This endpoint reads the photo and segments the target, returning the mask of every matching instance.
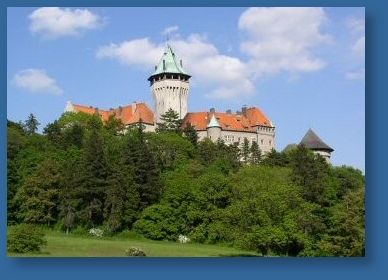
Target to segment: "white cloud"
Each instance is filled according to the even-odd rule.
[[[95,29],[99,27],[103,24],[102,18],[86,9],[76,9],[72,10],[68,8],[48,7],[36,9],[29,17],[31,21],[30,26],[30,31],[35,34],[39,34],[46,39],[55,39],[64,36],[75,36],[81,34],[83,31]]]
[[[178,31],[179,27],[177,26],[172,26],[170,27],[166,27],[162,33],[162,35],[168,35],[174,32]]]
[[[350,18],[352,19],[348,19],[347,24],[348,28],[351,29],[352,32],[365,32],[365,21],[364,19],[360,19]]]
[[[170,41],[171,46],[179,58],[183,58],[183,66],[190,75],[194,76],[196,81],[200,81],[197,86],[209,88],[209,92],[206,96],[210,98],[234,98],[251,94],[254,88],[247,65],[238,58],[220,54],[217,48],[204,37],[197,34],[192,34],[186,39],[175,39]],[[152,71],[153,67],[159,62],[165,48],[162,44],[158,45],[151,43],[148,38],[144,38],[123,42],[119,44],[113,44],[99,48],[96,54],[97,58],[102,58],[106,57],[115,59],[122,63],[129,65],[137,65],[147,67]]]
[[[206,88],[209,92],[205,95],[210,98],[227,99],[239,98],[252,94],[255,90],[254,80],[262,74],[273,74],[283,71],[289,72],[292,77],[298,77],[301,73],[320,70],[325,66],[325,61],[313,54],[313,48],[325,43],[331,42],[331,36],[322,33],[320,29],[326,19],[324,10],[319,8],[250,8],[242,14],[239,20],[239,28],[247,34],[246,39],[241,44],[241,50],[250,57],[248,61],[244,61],[237,57],[220,53],[217,47],[204,36],[193,34],[184,39],[179,37],[172,39],[170,43],[179,58],[183,58],[183,66],[192,77],[196,86]],[[163,44],[154,44],[147,37],[101,47],[97,51],[96,56],[100,58],[112,58],[128,65],[138,65],[148,68],[152,71],[154,65],[158,63],[165,47]],[[164,29],[163,34],[168,34],[178,30],[178,26],[171,26]]]
[[[57,95],[62,95],[63,91],[57,84],[55,80],[47,75],[45,71],[40,69],[27,69],[19,72],[15,75],[12,81],[15,85],[26,90],[37,93],[45,93]]]
[[[321,58],[314,56],[312,49],[322,44],[331,42],[332,38],[328,35],[321,32],[320,29],[326,20],[325,11],[321,8],[250,8],[241,15],[239,21],[239,27],[247,36],[240,46],[242,51],[251,57],[250,66],[257,75],[268,74],[272,74],[284,71],[292,73],[297,72],[306,72],[317,71],[321,69],[325,66],[325,61]]]
[[[352,38],[357,38],[350,47],[350,51],[349,54],[351,55],[352,63],[353,64],[349,69],[360,69],[356,70],[350,71],[346,73],[346,78],[349,80],[365,80],[365,19],[360,19],[350,18],[346,24],[347,26],[353,34]]]
[[[351,47],[351,53],[355,56],[359,58],[364,59],[365,57],[365,19],[361,19],[349,18],[346,24],[349,29],[350,29],[352,33],[357,33],[359,36],[360,32],[362,36],[357,39]]]
[[[147,67],[151,67],[152,65],[157,64],[164,50],[164,46],[157,46],[150,42],[148,38],[142,38],[129,41],[125,41],[119,44],[111,44],[107,46],[100,47],[97,51],[96,56],[99,58],[112,58],[117,60],[127,65],[138,65]]]
[[[357,71],[352,72],[348,72],[346,75],[346,78],[350,80],[365,80],[365,68],[363,68]]]
[[[353,45],[351,49],[353,54],[358,57],[363,58],[365,57],[365,36],[363,36],[357,40]]]

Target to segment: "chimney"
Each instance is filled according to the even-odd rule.
[[[134,115],[136,111],[137,107],[137,103],[138,102],[134,101],[132,103],[132,115]]]
[[[215,108],[210,108],[210,113],[214,113],[213,114],[215,113]]]
[[[123,117],[123,110],[122,106],[119,106],[119,113],[121,120]]]
[[[229,108],[226,112],[227,114],[231,114],[232,112]]]
[[[247,105],[243,105],[242,108],[242,113],[244,116],[245,117],[248,119],[247,110]]]
[[[166,70],[165,60],[163,60],[163,70]]]

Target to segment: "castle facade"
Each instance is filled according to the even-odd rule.
[[[191,76],[184,70],[182,60],[178,60],[171,46],[167,45],[164,53],[154,71],[148,79],[153,97],[155,107],[154,111],[145,103],[134,102],[129,105],[105,110],[94,107],[75,104],[69,101],[66,106],[65,112],[82,112],[90,114],[98,114],[104,122],[113,114],[119,119],[128,127],[142,122],[145,127],[145,131],[151,132],[155,131],[156,126],[161,120],[161,116],[165,114],[170,108],[175,111],[184,122],[183,126],[185,127],[190,123],[196,130],[200,141],[206,137],[211,139],[212,141],[223,140],[226,144],[243,143],[245,137],[250,143],[256,142],[261,150],[264,154],[275,148],[275,127],[268,117],[256,106],[251,107],[243,106],[240,110],[233,112],[230,110],[223,112],[219,112],[212,108],[206,111],[196,112],[188,112],[188,99],[190,88],[190,80]]]

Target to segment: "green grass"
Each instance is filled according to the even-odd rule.
[[[216,245],[208,245],[191,243],[181,244],[177,242],[159,241],[155,241],[144,239],[134,239],[122,237],[118,238],[110,237],[104,237],[104,238],[80,236],[52,231],[48,231],[46,234],[47,245],[43,246],[40,253],[17,254],[8,252],[8,257],[100,257],[125,257],[125,249],[134,246],[139,247],[145,251],[147,257],[226,257],[249,256],[258,256],[256,252],[240,250],[233,248]]]

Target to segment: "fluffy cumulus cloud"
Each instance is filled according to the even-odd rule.
[[[171,45],[178,57],[183,58],[183,66],[196,80],[201,81],[201,85],[207,86],[210,90],[207,96],[211,98],[233,98],[252,93],[254,89],[253,83],[249,77],[247,65],[237,58],[220,54],[217,48],[204,37],[197,34],[193,34],[185,39],[175,39],[170,41]],[[157,64],[163,53],[166,46],[153,44],[148,38],[143,38],[110,45],[101,47],[97,51],[96,56],[100,58],[112,58],[128,65],[138,65],[152,69]]]
[[[61,95],[64,91],[59,87],[54,79],[47,75],[45,71],[40,69],[26,69],[16,73],[12,80],[13,84],[19,87],[35,93],[44,93],[48,94]]]
[[[147,38],[143,38],[141,39],[137,39],[126,41],[116,44],[113,43],[109,45],[100,47],[97,51],[96,56],[99,58],[111,58],[117,60],[122,63],[128,65],[137,65],[147,67],[149,67],[157,62],[160,58],[163,52],[164,48],[163,46],[158,46],[154,44]]]
[[[314,49],[322,44],[328,43],[332,40],[330,36],[321,32],[321,28],[326,20],[325,11],[319,8],[249,8],[241,16],[237,25],[244,35],[240,50],[245,54],[246,60],[234,56],[221,53],[215,45],[204,36],[197,34],[192,34],[185,38],[177,37],[171,39],[170,43],[179,58],[183,58],[183,67],[193,76],[192,80],[194,85],[200,87],[206,87],[208,98],[227,99],[239,98],[253,94],[255,90],[255,80],[263,74],[274,74],[284,71],[289,72],[293,78],[301,73],[321,70],[325,65],[325,61],[314,55]],[[100,47],[96,53],[96,57],[115,59],[127,65],[137,65],[152,69],[158,62],[165,48],[163,44],[152,43],[148,38],[142,38]],[[166,35],[178,31],[178,26],[166,27],[162,34]]]
[[[172,33],[177,32],[179,28],[178,26],[169,26],[171,27],[167,27],[163,30],[162,35],[168,35]]]
[[[80,34],[85,31],[95,29],[103,25],[103,19],[99,16],[86,9],[75,9],[52,7],[44,7],[36,10],[31,14],[29,15],[30,23],[30,31],[34,34],[39,34],[46,39],[55,39],[64,36],[75,36]]]
[[[277,73],[283,71],[294,73],[308,72],[320,70],[325,66],[325,61],[321,58],[315,56],[313,52],[314,48],[322,44],[331,42],[332,38],[327,34],[322,33],[321,28],[326,20],[325,11],[321,8],[250,8],[241,15],[238,23],[239,29],[243,31],[245,37],[241,45],[241,50],[246,54],[250,56],[250,66],[257,75]]]

